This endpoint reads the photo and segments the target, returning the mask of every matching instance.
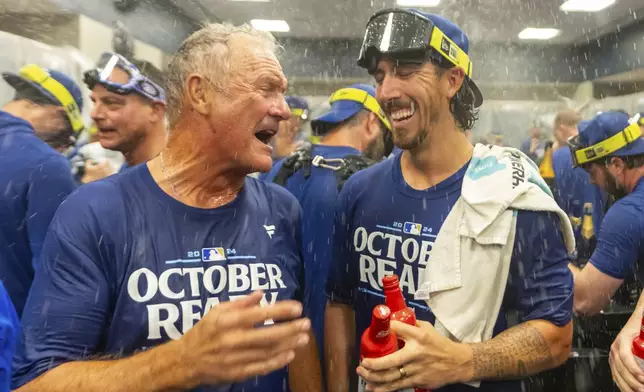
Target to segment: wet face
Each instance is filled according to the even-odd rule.
[[[97,136],[103,148],[126,153],[133,151],[148,134],[151,125],[156,119],[153,103],[134,93],[126,95],[120,95],[109,91],[101,85],[97,83],[90,96],[94,105],[91,116],[98,130]],[[129,78],[127,73],[116,67],[109,79],[118,83],[126,83]]]
[[[209,103],[209,122],[220,157],[228,157],[230,162],[234,162],[244,172],[269,171],[272,166],[272,148],[269,143],[279,130],[280,122],[290,119],[290,111],[285,101],[284,94],[287,88],[287,82],[277,58],[253,38],[242,36],[231,38],[229,45],[231,66],[224,91],[212,90],[212,97]]]
[[[624,185],[619,179],[623,174],[623,161],[617,159],[618,163],[612,163],[616,160],[614,157],[608,165],[596,163],[591,163],[583,167],[589,174],[591,183],[597,185],[609,194],[614,196],[618,199],[627,195],[628,193]]]
[[[442,117],[451,115],[449,109],[449,102],[457,90],[449,91],[448,70],[442,76],[437,66],[428,62],[422,64],[393,61],[389,59],[382,59],[373,75],[377,84],[376,96],[380,104],[392,123],[394,144],[401,149],[410,150],[415,149],[423,145],[434,128],[440,122]]]

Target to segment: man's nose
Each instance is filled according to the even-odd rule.
[[[288,120],[290,117],[290,109],[283,95],[281,93],[276,100],[269,108],[269,115],[277,118],[282,121]]]
[[[400,88],[400,84],[399,80],[391,75],[386,75],[376,89],[376,97],[382,107],[387,102],[394,99],[400,99],[402,95]]]
[[[102,109],[98,103],[95,103],[90,114],[90,117],[95,123],[100,120],[104,119],[104,117]]]

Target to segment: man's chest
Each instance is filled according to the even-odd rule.
[[[299,292],[301,268],[299,245],[293,235],[293,230],[284,220],[257,219],[240,215],[233,225],[228,222],[205,222],[181,225],[176,222],[168,228],[149,235],[129,235],[129,242],[118,256],[114,272],[118,282],[114,287],[114,311],[110,327],[110,337],[119,341],[118,346],[129,345],[133,347],[154,345],[169,339],[178,339],[197,323],[211,308],[224,301],[233,301],[260,289],[264,293],[262,305],[271,304],[281,300],[296,298]],[[128,336],[136,336],[140,340],[124,343]]]
[[[398,274],[401,288],[408,300],[412,299],[431,257],[431,253],[434,243],[452,204],[438,203],[425,200],[408,200],[392,208],[375,208],[367,204],[354,210],[359,213],[353,215],[349,231],[350,255],[349,268],[353,275],[358,295],[382,296],[382,278],[389,274]]]

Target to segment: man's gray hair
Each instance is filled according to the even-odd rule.
[[[184,89],[187,76],[193,73],[201,74],[208,79],[215,89],[224,92],[230,69],[229,56],[229,41],[234,36],[242,34],[254,38],[269,51],[276,53],[279,47],[278,43],[270,33],[257,30],[247,24],[236,26],[226,23],[208,24],[188,37],[182,44],[179,50],[173,54],[169,62],[165,84],[166,92],[168,118],[170,127],[176,125],[181,114]]]

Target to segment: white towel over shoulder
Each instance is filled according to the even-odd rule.
[[[436,327],[443,334],[458,342],[474,343],[491,339],[505,291],[513,250],[516,231],[517,210],[547,211],[558,214],[568,250],[571,254],[576,246],[571,224],[567,216],[556,204],[548,187],[540,176],[537,166],[524,154],[517,149],[479,145],[475,147],[472,159],[465,176],[460,197],[444,222],[433,246],[428,264],[415,295],[416,299],[425,300],[437,318]]]

